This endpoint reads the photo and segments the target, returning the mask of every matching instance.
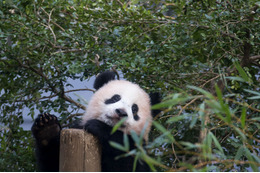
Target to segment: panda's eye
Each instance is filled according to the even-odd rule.
[[[132,110],[134,118],[134,120],[138,121],[140,118],[137,113],[139,109],[137,104],[133,104],[132,106]]]
[[[105,104],[112,104],[117,102],[121,100],[121,96],[117,94],[113,95],[110,99],[105,100]]]
[[[139,109],[137,104],[133,104],[132,106],[132,110],[133,114],[136,114],[138,112],[138,108]]]

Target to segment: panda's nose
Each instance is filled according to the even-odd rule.
[[[126,110],[121,109],[117,109],[115,110],[119,117],[124,117],[128,116],[126,112],[124,111]]]

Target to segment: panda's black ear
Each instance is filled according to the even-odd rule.
[[[151,102],[151,106],[152,106],[161,102],[161,95],[157,92],[153,92],[155,93],[151,93],[149,94]],[[152,112],[152,116],[154,117],[160,113],[162,111],[158,109],[153,109]]]
[[[94,84],[94,88],[97,90],[100,88],[105,84],[112,80],[115,80],[115,76],[116,76],[115,72],[111,71],[107,71],[100,73],[95,80]]]

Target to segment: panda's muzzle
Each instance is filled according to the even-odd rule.
[[[119,117],[127,117],[128,116],[125,110],[121,109],[116,109],[115,111]]]

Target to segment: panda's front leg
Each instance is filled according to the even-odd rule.
[[[106,142],[111,136],[112,127],[99,120],[95,119],[94,119],[87,121],[84,127],[86,131],[92,134],[98,138],[101,143]]]
[[[31,129],[36,142],[36,156],[38,164],[39,171],[50,171],[54,172],[55,171],[59,171],[59,144],[61,127],[56,116],[52,115],[48,113],[43,113],[45,114],[39,114],[34,123]]]
[[[111,132],[113,128],[114,127],[112,127],[101,121],[96,119],[94,119],[87,121],[87,123],[85,125],[85,130],[98,138],[101,144],[105,150],[109,150],[110,153],[113,153],[113,155],[118,155],[123,154],[125,153],[121,151],[112,147],[109,143],[110,141],[115,142],[119,144],[124,145],[124,134],[122,131],[118,130],[116,130],[112,135]],[[131,136],[129,135],[127,135],[129,140],[129,144],[130,150],[134,149],[135,148],[135,144]]]

